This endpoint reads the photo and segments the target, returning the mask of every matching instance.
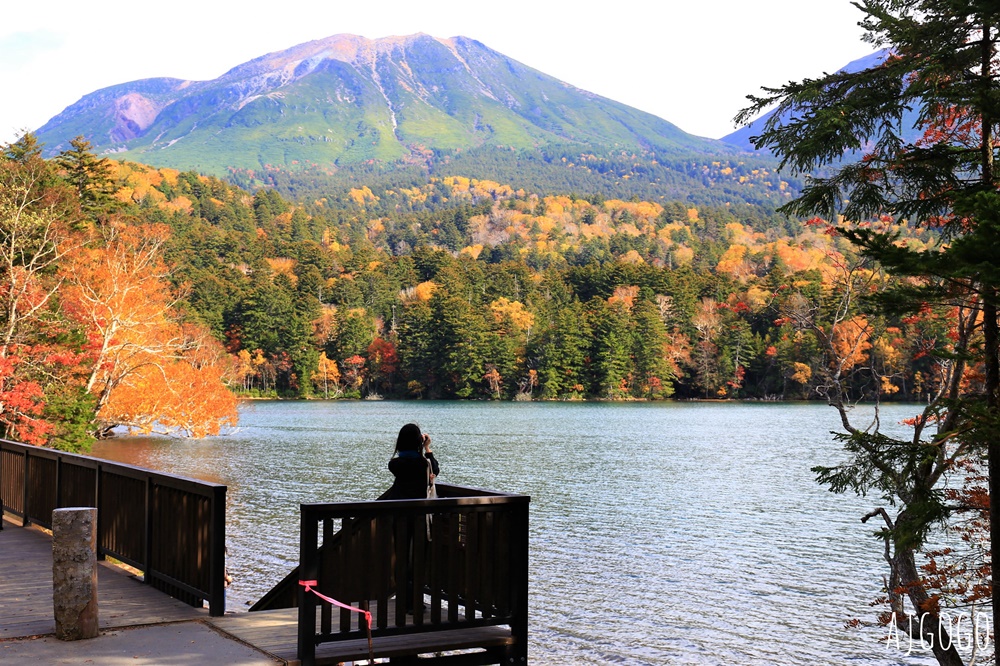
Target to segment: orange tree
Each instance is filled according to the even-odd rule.
[[[1000,328],[997,317],[1000,244],[1000,181],[994,164],[1000,127],[1000,62],[996,51],[1000,32],[1000,5],[994,0],[858,0],[868,41],[887,53],[879,64],[857,72],[844,71],[765,90],[736,119],[743,123],[772,105],[777,107],[754,142],[782,157],[782,169],[825,174],[809,178],[801,196],[784,208],[787,213],[856,222],[883,219],[936,229],[942,242],[917,251],[900,243],[898,234],[863,227],[841,230],[864,254],[904,280],[879,298],[886,311],[912,314],[928,308],[950,308],[953,315],[950,337],[931,350],[947,367],[930,404],[914,422],[913,438],[895,440],[871,428],[854,427],[844,412],[846,463],[816,469],[819,480],[837,491],[881,494],[884,504],[867,517],[880,517],[889,577],[886,596],[900,630],[930,641],[939,664],[962,664],[962,658],[947,637],[938,585],[920,570],[917,558],[932,531],[971,508],[946,491],[947,479],[966,466],[988,466],[993,544],[1000,538],[996,499],[1000,477]],[[910,624],[904,612],[906,601],[919,622]],[[1000,617],[994,616],[994,635],[1000,633]],[[1000,585],[991,590],[995,608]]]
[[[169,232],[164,225],[127,226],[110,221],[101,227],[101,241],[71,253],[59,268],[65,284],[62,293],[65,311],[87,334],[93,356],[85,390],[96,396],[94,419],[96,435],[104,436],[117,426],[127,426],[147,433],[160,428],[196,436],[218,433],[222,425],[236,425],[236,400],[222,383],[224,351],[218,342],[191,325],[183,326],[178,318],[161,253]]]
[[[121,424],[145,431],[161,428],[197,436],[212,433],[236,418],[236,402],[225,386],[229,362],[220,345],[201,329],[182,322],[160,253],[167,234],[165,226],[140,226],[127,215],[136,211],[112,202],[107,160],[89,155],[85,140],[74,141],[72,149],[53,161],[44,161],[34,137],[27,133],[16,142],[0,147],[0,436],[71,450],[86,448],[93,439]]]

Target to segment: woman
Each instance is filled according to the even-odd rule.
[[[393,456],[387,465],[395,479],[386,499],[423,499],[427,497],[428,486],[439,473],[439,466],[431,449],[431,437],[421,433],[419,426],[412,423],[403,426],[398,434]]]
[[[398,435],[393,456],[387,466],[396,478],[385,499],[426,499],[429,486],[439,472],[439,466],[430,447],[430,437],[422,433],[416,424],[410,423],[402,427]],[[407,558],[405,591],[402,596],[406,605],[406,612],[412,614],[414,610],[414,583],[413,564],[414,526],[409,521],[406,526]],[[422,613],[425,608],[422,602],[422,595],[418,595],[417,607]],[[431,531],[429,515],[426,528],[429,541]]]

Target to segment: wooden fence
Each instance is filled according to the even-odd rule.
[[[225,611],[225,520],[226,486],[161,473],[81,455],[62,452],[0,440],[0,509],[21,518],[23,525],[34,524],[51,529],[52,510],[65,507],[96,507],[98,511],[98,557],[111,556],[141,571],[146,583],[198,608],[208,601],[211,616],[222,616]]]

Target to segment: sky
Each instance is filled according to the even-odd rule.
[[[503,54],[575,86],[659,116],[693,134],[717,139],[735,130],[732,119],[758,89],[831,72],[876,49],[861,40],[860,13],[848,0],[507,0],[503,2],[466,2],[430,0],[269,0],[171,0],[167,2],[136,2],[132,0],[1,0],[4,19],[0,28],[0,84],[5,93],[0,106],[0,144],[11,141],[24,130],[35,130],[84,95],[110,85],[159,76],[208,81],[251,59],[308,41],[346,32],[372,38],[421,32],[443,38],[459,35],[475,39]]]

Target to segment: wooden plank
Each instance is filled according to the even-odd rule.
[[[476,603],[478,590],[479,554],[479,516],[475,514],[468,514],[466,525],[466,543],[464,572],[465,576],[463,592],[465,613],[466,617],[475,619],[476,615]]]
[[[405,596],[408,582],[409,554],[409,539],[408,532],[410,528],[408,519],[404,516],[396,516],[394,535],[394,550],[395,558],[394,577],[397,599]],[[406,622],[406,610],[403,604],[396,604],[394,616],[394,626],[404,626]]]
[[[456,512],[448,515],[450,526],[450,532],[448,562],[448,573],[447,588],[448,610],[447,618],[449,622],[458,622],[460,564],[462,554],[459,536],[462,516]]]
[[[279,659],[293,661],[297,659],[295,640],[297,623],[297,609],[282,609],[278,610],[242,613],[207,619],[219,629]],[[514,641],[507,627],[478,627],[446,630],[376,638],[374,642],[376,657],[396,657],[447,651],[494,647],[510,645]],[[367,659],[368,647],[366,638],[319,644],[316,649],[317,664]]]
[[[484,554],[484,562],[480,562],[480,609],[484,618],[495,617],[495,598],[496,590],[495,586],[496,540],[496,524],[494,511],[481,515],[480,520],[481,527],[480,534],[481,545],[480,552]]]
[[[504,646],[512,644],[513,639],[509,630],[499,627],[480,627],[378,638],[374,643],[375,658],[390,658],[442,652]],[[368,645],[366,640],[354,640],[331,644],[324,644],[317,647],[317,664],[331,664],[340,662],[368,659]]]
[[[320,565],[321,579],[323,576],[323,572],[328,572],[336,566],[337,558],[339,555],[339,547],[330,547],[324,552],[320,551]],[[327,602],[322,602],[320,605],[320,633],[329,633],[332,629],[332,605]],[[327,519],[322,521],[322,545],[332,544],[334,532],[334,528],[332,519]],[[314,600],[307,598],[308,602]]]

